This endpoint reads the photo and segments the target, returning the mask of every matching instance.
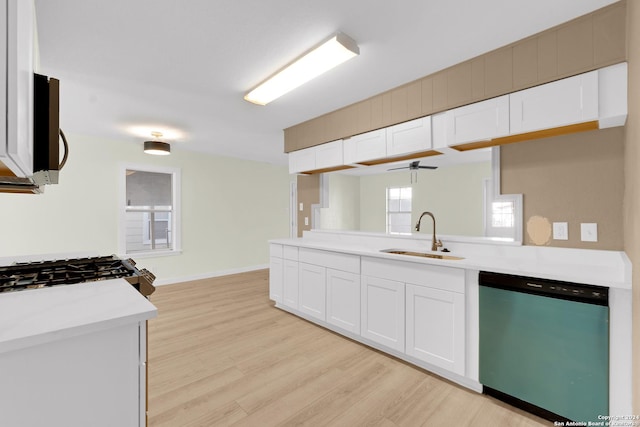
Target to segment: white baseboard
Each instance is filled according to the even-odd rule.
[[[155,286],[161,286],[184,282],[199,280],[235,274],[265,269],[269,268],[269,264],[259,265],[246,267],[235,269],[223,270],[187,276],[162,279],[156,279],[153,284]]]

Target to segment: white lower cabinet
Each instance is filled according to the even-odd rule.
[[[353,333],[360,334],[360,275],[352,273],[331,269],[327,269],[326,276],[327,301],[326,308],[327,308],[326,319],[328,323]]]
[[[404,352],[405,346],[405,287],[404,283],[390,280],[366,276],[362,276],[361,289],[361,336],[400,352]]]
[[[274,257],[270,257],[269,282],[269,295],[270,299],[278,303],[282,303],[283,289],[283,272],[284,264],[282,258]]]
[[[464,294],[445,290],[407,284],[406,289],[406,354],[426,362],[461,375],[465,375],[465,299]]]
[[[298,309],[299,294],[298,283],[298,261],[286,259],[283,262],[283,289],[282,304],[294,309]]]
[[[299,275],[299,310],[304,313],[323,321],[326,319],[326,267],[303,263],[299,263],[298,267]]]

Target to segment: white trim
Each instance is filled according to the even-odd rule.
[[[163,173],[172,175],[172,195],[174,204],[172,211],[173,249],[169,251],[162,251],[152,252],[153,256],[165,256],[169,253],[173,255],[180,255],[182,250],[181,239],[181,168],[122,162],[118,166],[118,201],[117,205],[118,213],[118,253],[123,254],[127,254],[126,249],[126,170],[136,170],[146,172]],[[133,253],[124,256],[130,256],[134,255],[139,256],[145,253]]]
[[[297,201],[297,184],[295,181],[291,181],[290,184],[290,210],[289,208],[290,214],[290,237],[294,238],[297,237],[298,230],[297,221],[298,204]]]
[[[270,268],[268,263],[259,265],[252,266],[234,269],[216,271],[194,275],[162,279],[154,281],[154,286],[162,286],[192,281],[212,278],[230,275],[248,272],[266,269]]]

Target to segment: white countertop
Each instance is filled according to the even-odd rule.
[[[0,293],[0,353],[10,351],[71,337],[147,320],[157,315],[157,308],[124,279],[108,280],[12,292]]]
[[[431,238],[422,234],[416,238],[396,237],[366,233],[332,233],[312,231],[306,233],[304,238],[278,239],[269,241],[272,243],[373,257],[475,270],[479,270],[602,286],[621,289],[631,289],[631,263],[624,252],[595,250],[528,246],[494,243],[489,241],[468,243],[449,241],[442,239],[446,247],[452,251],[448,254],[463,257],[463,260],[444,260],[379,252],[383,249],[398,249],[430,252]]]

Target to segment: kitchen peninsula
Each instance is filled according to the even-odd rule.
[[[609,327],[609,410],[611,414],[631,413],[631,379],[628,374],[631,368],[631,284],[630,263],[624,252],[526,246],[492,239],[439,236],[452,255],[463,259],[450,260],[390,253],[382,250],[395,249],[433,254],[430,250],[431,236],[390,236],[383,234],[351,232],[305,231],[304,238],[270,240],[270,296],[277,307],[355,340],[421,367],[475,391],[482,391],[479,374],[479,272],[483,271],[608,287],[610,312]]]

